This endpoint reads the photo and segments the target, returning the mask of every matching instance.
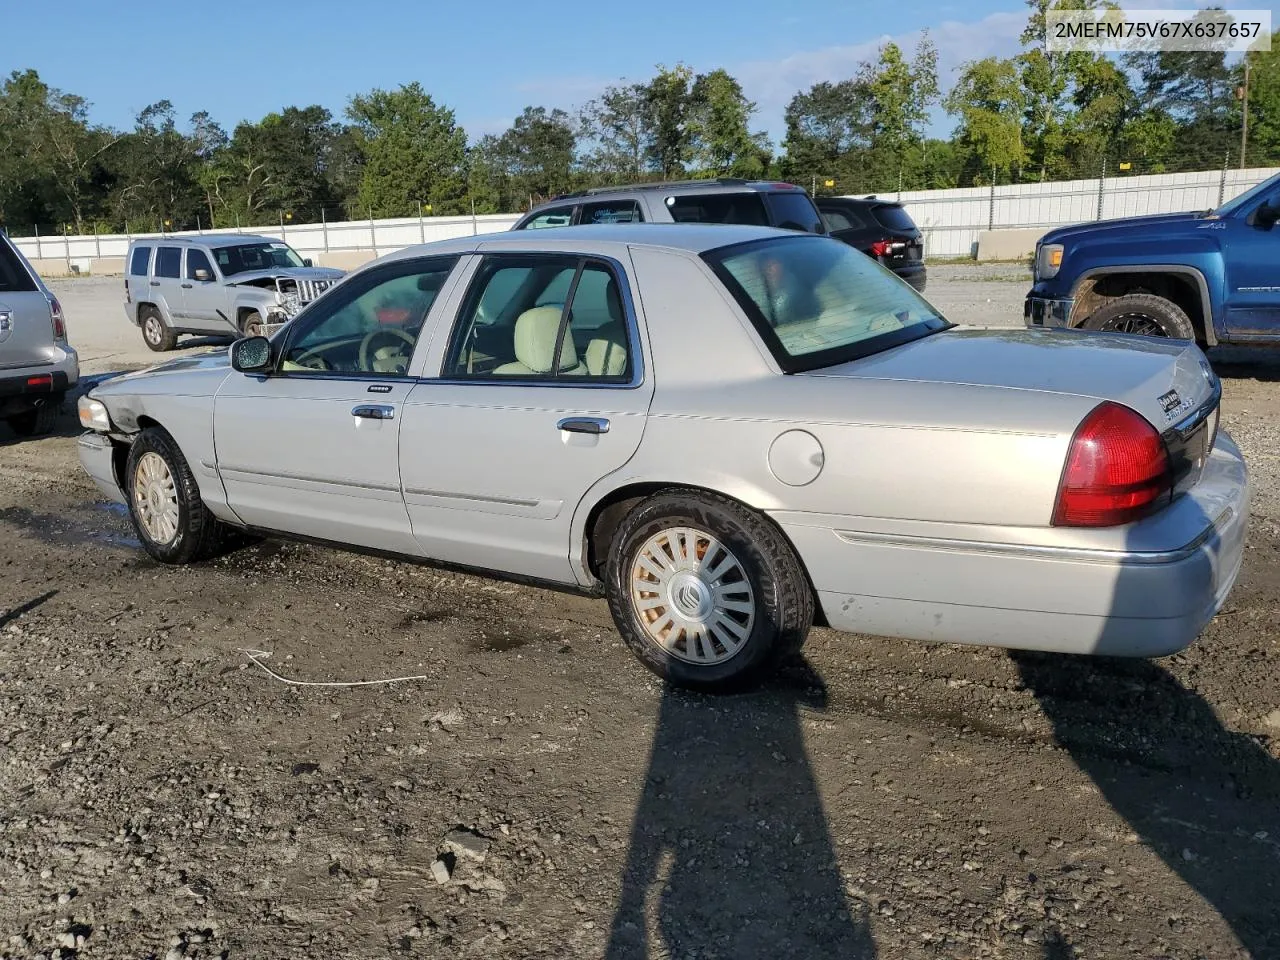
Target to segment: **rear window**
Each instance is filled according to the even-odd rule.
[[[138,276],[146,276],[148,271],[148,265],[150,257],[151,248],[147,246],[136,247],[131,256],[130,267],[129,271],[131,275]]]
[[[911,232],[916,230],[916,225],[903,207],[896,205],[875,206],[872,212],[881,225],[890,230]]]
[[[929,303],[877,262],[847,244],[825,237],[797,237],[740,243],[703,255],[754,323],[782,368],[790,373],[846,362],[913,340],[950,325]]]
[[[760,194],[753,192],[723,193],[701,195],[682,195],[666,197],[665,202],[675,222],[722,223],[766,226],[770,223]]]
[[[38,289],[33,279],[23,265],[17,253],[5,238],[0,237],[0,291],[15,292],[33,292]]]
[[[180,278],[181,248],[161,247],[157,251],[155,275],[159,277],[172,278]]]
[[[807,194],[796,191],[766,193],[769,207],[773,215],[773,224],[778,227],[822,234],[823,228],[818,211]]]

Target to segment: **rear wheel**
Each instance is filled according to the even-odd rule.
[[[227,528],[211,514],[202,502],[197,483],[184,456],[171,436],[162,428],[152,427],[142,431],[130,448],[125,474],[127,499],[133,525],[145,550],[156,560],[169,564],[186,564],[208,558],[221,550]]]
[[[144,340],[150,349],[157,352],[173,350],[177,342],[177,336],[164,322],[159,310],[153,306],[143,306],[139,312],[139,318]]]
[[[1188,340],[1196,340],[1194,325],[1189,317],[1176,303],[1154,294],[1136,293],[1119,297],[1107,303],[1088,318],[1083,325],[1086,329],[1128,333]]]
[[[32,409],[10,417],[7,422],[13,431],[20,436],[27,437],[43,436],[53,431],[56,424],[63,398],[59,396],[51,397]]]
[[[708,493],[689,491],[656,495],[638,505],[622,522],[613,538],[606,573],[606,588],[614,621],[633,653],[653,672],[676,685],[715,692],[736,689],[755,679],[802,646],[814,617],[814,598],[799,560],[782,534],[763,517],[727,499]]]

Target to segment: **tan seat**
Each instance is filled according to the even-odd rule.
[[[561,321],[561,307],[543,306],[527,310],[517,318],[514,330],[514,350],[516,361],[499,366],[492,372],[496,375],[505,376],[548,374],[552,371],[556,340]],[[559,373],[574,373],[579,371],[579,358],[571,336],[566,333],[560,352]]]
[[[611,276],[606,286],[606,302],[611,322],[601,326],[595,331],[584,352],[585,374],[591,376],[619,376],[625,373],[627,365],[627,338],[620,297],[616,281]]]

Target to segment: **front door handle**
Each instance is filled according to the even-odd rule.
[[[181,286],[184,289],[190,289],[194,286],[190,283],[182,283]]]
[[[593,417],[569,417],[560,420],[557,424],[557,429],[563,431],[598,435],[608,432],[610,424],[609,419]]]
[[[160,281],[156,280],[151,280],[150,282],[149,280],[149,285],[154,286],[161,286]]]
[[[363,404],[353,407],[351,412],[353,417],[363,419],[386,420],[394,419],[395,413],[395,408],[389,405],[373,404]]]

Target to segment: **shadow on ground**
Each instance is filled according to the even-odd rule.
[[[802,714],[825,709],[827,697],[823,681],[802,660],[782,671],[776,682],[760,692],[740,697],[704,697],[668,688],[663,696],[646,780],[635,818],[621,896],[605,956],[609,960],[638,960],[652,956],[741,958],[754,957],[838,957],[854,960],[876,956],[863,905],[850,903],[846,896],[832,840],[803,741]],[[751,724],[744,723],[744,699],[751,699]]]

